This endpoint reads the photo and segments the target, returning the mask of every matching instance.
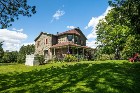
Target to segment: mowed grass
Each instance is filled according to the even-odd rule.
[[[0,64],[0,92],[3,93],[139,93],[140,89],[140,63],[131,63],[127,61],[116,61],[110,60],[112,61],[99,61],[87,62],[67,63],[60,63],[48,64],[40,66],[33,66],[33,67],[22,65],[24,64],[10,64],[8,65],[4,64]]]

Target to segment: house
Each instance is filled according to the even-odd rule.
[[[90,49],[93,49],[91,48],[86,46],[86,42],[87,38],[85,36],[79,28],[75,28],[61,33],[56,32],[58,33],[55,35],[42,32],[39,35],[35,40],[35,54],[44,55],[47,60],[53,58],[53,56],[60,57],[58,58],[63,57],[67,54],[79,55],[83,56],[83,57],[89,53]]]

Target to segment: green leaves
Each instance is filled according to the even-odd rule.
[[[3,43],[2,45],[3,42],[0,42],[0,62],[3,60],[1,60],[4,54],[4,51],[2,47]]]
[[[27,0],[0,0],[0,28],[6,28],[12,25],[10,24],[16,20],[14,19],[19,19],[19,15],[30,17],[31,17],[31,15],[36,13],[36,8],[35,6],[31,6],[27,4]]]
[[[114,55],[119,57],[121,53],[123,57],[123,58],[127,59],[127,58],[132,56],[133,53],[140,53],[140,30],[139,32],[140,26],[140,1],[138,0],[109,0],[109,5],[114,8],[112,8],[105,18],[100,21],[97,27],[97,41],[100,42],[102,47],[101,47],[102,53],[108,54],[112,53],[116,54]]]
[[[18,55],[17,62],[20,63],[25,63],[26,53],[27,55],[34,54],[35,50],[35,45],[33,44],[31,45],[24,46],[24,44],[20,49]]]

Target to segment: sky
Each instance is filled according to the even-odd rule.
[[[99,20],[105,17],[110,9],[111,9],[108,4],[108,0],[28,0],[28,4],[33,5],[35,5],[37,13],[33,15],[31,16],[33,17],[26,17],[20,16],[19,19],[12,23],[12,26],[6,29],[0,29],[0,41],[4,41],[4,45],[3,46],[4,50],[16,51],[17,50],[18,51],[22,45],[34,44],[34,39],[41,33],[39,32],[44,32],[52,34],[56,34],[58,32],[63,32],[72,29],[76,27],[79,27],[83,33],[84,33],[88,40],[87,41],[87,46],[94,48],[98,45],[95,44],[96,40],[96,25],[98,24]]]

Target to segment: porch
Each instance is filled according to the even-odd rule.
[[[88,59],[86,58],[91,57],[91,53],[93,49],[89,47],[85,46],[81,46],[76,44],[70,43],[67,44],[67,43],[63,44],[59,44],[55,45],[50,48],[51,49],[52,57],[56,57],[58,59],[63,60],[61,59],[66,58],[64,57],[68,54],[70,54],[78,58],[78,59],[83,58],[84,60],[84,58]]]

